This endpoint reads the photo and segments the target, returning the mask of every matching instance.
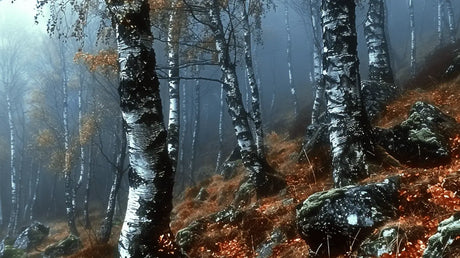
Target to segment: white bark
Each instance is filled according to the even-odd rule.
[[[410,59],[411,73],[411,77],[414,78],[416,74],[416,48],[415,19],[414,11],[413,0],[409,0],[409,8],[410,28],[411,39],[410,42]]]
[[[438,41],[439,45],[442,45],[443,40],[443,36],[442,19],[443,0],[438,0],[437,7],[437,27]]]
[[[315,96],[313,104],[311,122],[313,124],[317,124],[320,122],[318,120],[321,114],[324,110],[325,99],[324,84],[322,81],[322,62],[321,58],[322,46],[322,42],[319,35],[321,35],[320,12],[319,3],[312,0],[309,0],[309,4],[310,8],[312,29],[313,32],[314,48],[312,52],[313,58],[313,69],[314,92]]]
[[[224,93],[223,85],[221,85],[220,94],[220,103],[219,114],[218,137],[219,141],[218,148],[218,152],[216,162],[216,169],[215,173],[218,174],[222,161],[223,141],[223,120],[224,106],[225,108],[224,101],[224,97],[225,91]]]
[[[288,5],[286,3],[285,5],[285,23],[287,38],[287,46],[286,51],[287,55],[288,71],[288,76],[290,91],[293,99],[294,111],[295,116],[297,116],[298,112],[298,108],[296,90],[294,83],[293,85],[292,64],[292,43],[290,26],[289,17]]]
[[[34,187],[33,188],[33,193],[30,205],[30,212],[29,216],[30,221],[34,221],[35,217],[34,215],[35,207],[35,206],[37,199],[39,187],[40,182],[41,170],[40,164],[39,164],[36,171]]]
[[[190,156],[190,166],[189,168],[190,174],[189,176],[191,181],[190,183],[194,184],[195,182],[195,172],[196,166],[195,168],[196,160],[196,154],[198,138],[199,131],[200,117],[200,112],[201,108],[200,107],[201,103],[200,98],[200,84],[199,80],[195,80],[195,90],[193,106],[193,116],[194,114],[192,129],[192,138]]]
[[[9,237],[13,237],[16,233],[19,214],[19,202],[18,197],[19,193],[18,184],[18,177],[16,169],[16,164],[15,141],[16,141],[14,124],[12,106],[11,100],[7,89],[6,99],[7,103],[8,121],[9,126],[10,142],[10,172],[11,194],[11,207],[10,216],[7,235]]]
[[[454,14],[452,4],[450,0],[445,0],[446,9],[447,11],[448,19],[449,35],[450,43],[455,43],[455,27]]]

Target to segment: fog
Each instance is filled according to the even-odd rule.
[[[47,33],[48,11],[44,10],[34,19],[37,12],[34,0],[2,1],[0,5],[0,119],[0,185],[0,239],[5,231],[11,211],[11,161],[19,176],[18,187],[21,224],[33,218],[60,218],[65,215],[63,170],[65,166],[63,111],[64,93],[61,86],[62,81],[68,82],[68,133],[71,155],[68,165],[73,173],[73,181],[78,181],[80,141],[87,154],[83,164],[95,175],[90,184],[90,207],[102,210],[106,206],[121,146],[122,129],[117,88],[118,81],[116,71],[110,66],[94,71],[89,68],[84,58],[76,58],[77,52],[95,54],[102,50],[114,49],[114,37],[109,34],[105,43],[96,39],[100,26],[100,18],[89,19],[83,41],[77,41],[71,37],[60,39]],[[312,72],[312,29],[308,19],[300,16],[309,14],[289,4],[289,14],[292,42],[292,72],[299,112],[295,115],[288,75],[287,36],[285,23],[284,2],[276,1],[275,6],[265,13],[262,22],[262,43],[253,45],[256,75],[260,83],[263,126],[267,134],[274,133],[290,138],[301,137],[310,121],[313,91]],[[175,195],[180,196],[186,187],[195,184],[217,173],[216,163],[219,146],[220,83],[221,73],[218,65],[200,67],[199,77],[207,79],[182,79],[181,85],[184,98],[181,116],[188,122],[180,127],[184,136],[180,145],[180,158],[176,175]],[[387,5],[388,17],[387,28],[394,74],[398,85],[403,87],[410,77],[410,39],[407,0],[388,0]],[[427,55],[438,47],[436,31],[436,0],[419,0],[415,2],[417,50],[417,66],[421,68]],[[158,39],[154,45],[157,57],[158,74],[161,78],[161,91],[164,116],[166,124],[168,111],[168,86],[166,78],[167,57],[164,31],[153,23],[153,35]],[[361,79],[367,79],[367,48],[363,34],[363,26],[367,8],[366,2],[357,7],[357,23]],[[224,107],[222,160],[226,158],[236,146],[234,131],[226,107]],[[248,107],[248,84],[241,54],[236,54],[238,77],[243,98]],[[128,186],[126,172],[118,196],[117,212],[122,212],[126,204]],[[83,183],[77,195],[77,213],[82,214],[85,184],[88,175],[83,175]],[[456,26],[460,23],[460,1],[452,1]],[[199,116],[196,146],[192,146],[193,122]],[[81,109],[84,125],[79,124],[78,94],[81,89],[83,102]],[[62,30],[72,30],[73,22],[70,18],[61,22]],[[11,125],[15,134],[14,159],[11,150]],[[185,77],[195,77],[189,69],[181,69],[181,75]],[[199,115],[194,114],[196,94],[199,94]],[[84,141],[78,137],[82,127],[87,135]],[[7,95],[11,100],[11,110],[8,112]],[[122,168],[127,171],[128,162],[125,158]],[[196,154],[192,164],[191,158],[192,148]],[[36,203],[30,202],[36,192]],[[40,179],[35,191],[36,178]],[[196,92],[196,85],[200,85],[200,91]],[[33,212],[30,208],[31,204],[36,208]],[[459,31],[457,26],[456,31],[458,39]],[[106,25],[111,22],[105,18]],[[14,124],[9,124],[9,117]]]

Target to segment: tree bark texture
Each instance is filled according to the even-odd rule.
[[[297,97],[296,93],[296,89],[293,83],[292,60],[292,45],[291,32],[289,18],[289,9],[287,4],[285,4],[285,23],[287,38],[287,44],[286,51],[287,55],[288,71],[288,76],[290,91],[293,99],[294,111],[295,116],[297,116],[298,110]]]
[[[251,96],[251,100],[252,116],[254,124],[255,130],[255,136],[257,152],[261,159],[265,159],[264,146],[264,134],[262,125],[261,104],[259,90],[259,86],[256,80],[253,63],[252,52],[252,47],[251,40],[252,42],[251,29],[247,9],[247,5],[246,0],[242,0],[241,3],[243,9],[242,14],[243,27],[244,47],[246,70],[247,75],[250,88]],[[296,99],[295,94],[295,87],[294,90],[294,98]],[[297,110],[296,100],[294,104]]]
[[[137,1],[106,1],[116,29],[118,51],[120,104],[123,118],[126,124],[126,132],[130,166],[129,177],[129,191],[127,209],[119,241],[118,249],[120,257],[155,257],[174,256],[175,252],[169,226],[172,207],[172,195],[174,175],[167,149],[167,133],[164,126],[161,101],[159,91],[159,81],[155,71],[156,63],[155,53],[152,47],[153,37],[151,30],[149,13],[150,8],[147,0]]]
[[[10,139],[10,172],[11,194],[11,208],[9,221],[8,226],[7,237],[14,237],[16,233],[18,220],[19,216],[19,202],[18,198],[19,194],[18,190],[19,184],[18,179],[18,175],[16,169],[16,164],[15,141],[16,141],[14,124],[13,117],[12,105],[9,93],[6,94],[7,105],[8,119]]]
[[[324,48],[323,59],[327,106],[327,110],[330,118],[329,129],[329,138],[331,146],[334,186],[339,187],[355,183],[359,179],[367,176],[366,150],[369,144],[368,135],[366,131],[366,119],[362,103],[360,91],[359,62],[357,55],[357,40],[355,22],[355,1],[348,1],[324,0],[322,4],[322,21]]]
[[[394,80],[393,76],[385,31],[385,21],[386,17],[384,0],[369,0],[369,7],[366,20],[364,26],[364,31],[368,49],[369,63],[369,79],[375,81],[382,81],[390,84],[394,84]]]
[[[452,5],[451,0],[445,0],[446,9],[448,17],[449,36],[450,43],[455,43],[455,38],[456,40],[455,33],[455,28],[454,13]]]
[[[411,36],[410,43],[410,61],[411,73],[411,77],[414,78],[416,74],[416,43],[415,18],[413,0],[409,0],[409,8],[410,28],[410,32]]]

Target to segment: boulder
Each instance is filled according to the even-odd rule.
[[[401,162],[411,166],[422,167],[428,167],[437,166],[449,162],[450,158],[450,153],[448,141],[452,133],[459,129],[455,119],[445,114],[433,105],[422,102],[416,102],[411,109],[408,118],[400,124],[388,129],[378,128],[374,129],[374,136],[376,143],[382,146],[389,153]]]
[[[51,245],[46,248],[43,254],[43,258],[51,258],[64,256],[73,254],[77,252],[82,246],[82,244],[79,237],[73,235],[69,235],[66,239],[62,240],[59,242]]]
[[[454,242],[458,242],[457,238],[460,236],[460,212],[458,212],[449,218],[441,222],[438,227],[437,231],[434,235],[429,238],[427,247],[424,252],[423,255],[424,258],[439,257],[445,257],[446,253],[448,252],[449,248]]]
[[[355,246],[378,226],[396,216],[397,212],[398,200],[399,178],[394,177],[385,180],[379,183],[370,184],[362,186],[349,186],[316,193],[312,195],[297,207],[296,214],[296,220],[299,232],[302,237],[308,244],[313,252],[318,255],[327,255],[328,250],[333,254],[342,253],[349,250],[351,246]]]
[[[363,100],[364,107],[370,120],[372,120],[380,114],[385,108],[388,103],[396,97],[397,93],[397,89],[394,84],[387,83],[382,81],[364,80],[361,83],[361,88]]]
[[[0,258],[26,258],[27,256],[27,255],[24,250],[15,248],[13,246],[9,245],[3,245],[3,247],[0,247]]]
[[[401,242],[405,240],[405,234],[402,229],[396,226],[391,227],[383,228],[376,234],[374,234],[362,242],[358,250],[357,258],[376,257],[380,257],[384,254],[388,254],[390,255],[394,254],[398,251],[398,247],[405,245]]]
[[[14,243],[14,248],[20,249],[28,251],[34,248],[38,245],[48,236],[49,232],[49,227],[46,226],[39,222],[35,221],[23,231],[20,234]]]

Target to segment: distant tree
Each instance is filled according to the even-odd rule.
[[[410,59],[411,73],[411,77],[414,78],[416,73],[416,44],[415,23],[415,18],[413,0],[408,0],[409,10],[410,29],[411,33],[410,46]]]
[[[329,138],[331,146],[333,174],[334,186],[339,187],[351,184],[368,175],[366,160],[370,146],[368,128],[368,122],[365,115],[361,99],[360,88],[359,62],[357,54],[357,40],[355,20],[355,9],[356,5],[354,1],[346,1],[324,0],[322,4],[322,13],[321,18],[322,22],[324,47],[323,60],[327,105],[327,111],[330,118],[329,127]]]

